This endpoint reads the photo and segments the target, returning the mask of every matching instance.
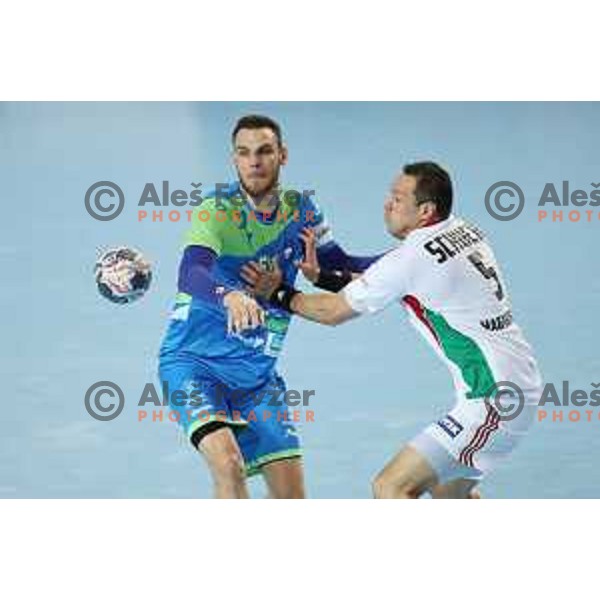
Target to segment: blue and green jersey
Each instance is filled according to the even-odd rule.
[[[189,229],[185,232],[183,248],[199,247],[211,250],[216,256],[212,269],[217,294],[234,289],[242,289],[244,285],[240,277],[240,268],[250,260],[267,266],[277,261],[287,284],[294,284],[297,274],[297,261],[303,257],[303,247],[299,235],[304,227],[314,227],[323,231],[325,226],[324,217],[316,203],[309,197],[296,194],[287,195],[285,190],[280,191],[277,205],[267,219],[242,199],[239,184],[232,184],[228,189],[206,198],[193,212]],[[277,358],[282,349],[290,321],[290,314],[262,302],[265,313],[265,326],[238,334],[227,333],[227,315],[222,303],[179,290],[160,351],[161,365],[174,361],[189,361],[205,369],[218,379],[235,388],[254,388],[272,376]]]

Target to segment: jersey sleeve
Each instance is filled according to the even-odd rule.
[[[356,256],[347,254],[343,248],[336,241],[331,241],[317,247],[317,256],[319,264],[323,269],[332,270],[349,271],[353,273],[362,273],[369,267],[382,257],[386,253],[370,256]]]
[[[307,197],[306,218],[306,225],[312,227],[316,235],[316,243],[318,249],[333,241],[333,237],[330,226],[318,202],[312,197]]]
[[[211,302],[216,302],[222,299],[225,289],[223,285],[223,294],[219,295],[217,293],[218,284],[215,277],[214,268],[216,258],[216,254],[210,249],[204,246],[191,245],[185,248],[180,264],[178,280],[178,292],[188,294],[195,298]]]
[[[382,310],[391,303],[401,298],[409,292],[411,273],[411,259],[412,249],[400,247],[388,253],[370,267],[359,277],[346,286],[342,292],[350,306],[356,313],[375,313]]]
[[[223,219],[219,220],[216,215],[218,211],[215,200],[207,198],[192,213],[190,226],[184,235],[183,242],[183,248],[191,246],[202,246],[211,249],[218,255],[222,252],[224,233]]]

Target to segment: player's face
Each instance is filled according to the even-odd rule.
[[[417,185],[417,181],[414,176],[406,175],[401,175],[394,180],[390,193],[384,205],[384,217],[386,226],[388,230],[394,237],[403,238],[413,230],[421,226],[423,218],[423,205],[418,205],[415,194]]]
[[[258,129],[242,129],[238,132],[234,141],[233,160],[240,180],[245,190],[255,197],[260,196],[270,191],[278,182],[280,168],[287,162],[287,148],[279,145],[277,137],[271,129],[266,128]]]

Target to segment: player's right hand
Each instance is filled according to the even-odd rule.
[[[318,261],[316,247],[317,240],[315,232],[313,228],[308,227],[303,229],[300,235],[300,238],[304,244],[304,257],[302,261],[297,264],[299,268],[307,279],[313,283],[317,281],[319,277],[320,267]]]
[[[229,333],[239,333],[247,329],[253,329],[264,324],[264,312],[257,302],[246,294],[239,291],[232,291],[225,295],[223,299],[223,303],[227,310],[228,320],[227,328]]]

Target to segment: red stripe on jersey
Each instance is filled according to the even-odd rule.
[[[440,340],[434,328],[425,313],[425,308],[417,298],[411,295],[406,295],[402,299],[406,306],[410,308],[418,320],[426,326],[433,336],[439,345],[441,346]]]

